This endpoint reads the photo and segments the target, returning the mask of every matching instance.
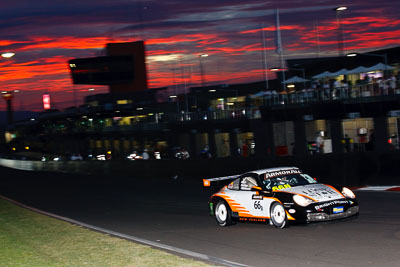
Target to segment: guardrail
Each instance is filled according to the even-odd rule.
[[[194,121],[209,121],[216,120],[239,119],[252,119],[261,118],[261,114],[259,108],[234,108],[225,110],[221,110],[199,111],[191,112],[169,113],[165,114],[161,121],[175,122]]]
[[[181,178],[201,182],[202,178],[207,178],[238,174],[257,169],[282,166],[297,166],[323,183],[336,184],[341,184],[349,186],[380,185],[400,184],[400,179],[398,175],[400,171],[400,151],[393,151],[383,153],[363,152],[340,154],[328,154],[300,157],[291,156],[270,158],[220,158],[205,160],[149,160],[127,161],[80,161],[58,162],[47,162],[4,159],[0,159],[0,165],[11,168],[30,171],[59,172],[75,174],[106,175],[111,181],[115,177],[120,177],[150,179],[172,179],[177,175]]]

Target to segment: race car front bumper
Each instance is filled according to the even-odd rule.
[[[307,220],[308,222],[323,221],[328,221],[332,220],[346,218],[355,215],[359,212],[359,208],[358,206],[354,206],[349,208],[344,212],[335,214],[328,214],[323,212],[311,213],[307,213]]]

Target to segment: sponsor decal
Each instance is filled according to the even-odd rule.
[[[281,190],[286,188],[290,188],[292,187],[288,184],[283,184],[285,185],[281,185],[272,187],[272,190],[275,191]]]
[[[266,219],[256,218],[244,218],[243,217],[239,218],[240,221],[244,221],[255,222],[266,222]]]
[[[318,196],[321,197],[325,197],[333,195],[337,195],[337,192],[332,189],[325,187],[321,187],[323,188],[311,188],[302,191],[303,194],[314,198]]]
[[[336,200],[334,201],[333,201],[319,205],[315,206],[316,211],[317,210],[327,207],[340,204],[348,204],[348,201],[346,200]]]
[[[289,213],[293,214],[294,213],[297,211],[294,209],[289,209]]]
[[[259,195],[252,195],[252,199],[255,200],[262,200],[263,198],[263,196]]]
[[[291,207],[291,206],[295,204],[293,203],[284,203],[284,207],[287,208]]]
[[[343,206],[339,206],[341,207],[335,207],[333,208],[333,212],[334,214],[341,213],[345,210],[344,209]]]
[[[265,174],[265,178],[271,178],[285,175],[294,174],[301,174],[302,172],[298,169],[288,169],[290,170],[285,170],[272,172],[268,172]]]

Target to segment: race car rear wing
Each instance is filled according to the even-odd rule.
[[[222,182],[220,181],[230,182],[227,180],[233,180],[239,177],[241,175],[232,175],[230,176],[219,177],[215,178],[203,179],[203,186],[206,187],[210,187],[212,182]]]

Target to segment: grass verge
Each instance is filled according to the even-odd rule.
[[[0,266],[41,266],[155,266],[210,266],[205,263],[177,256],[143,245],[134,243],[129,241],[93,231],[62,221],[39,214],[14,205],[0,198]]]

